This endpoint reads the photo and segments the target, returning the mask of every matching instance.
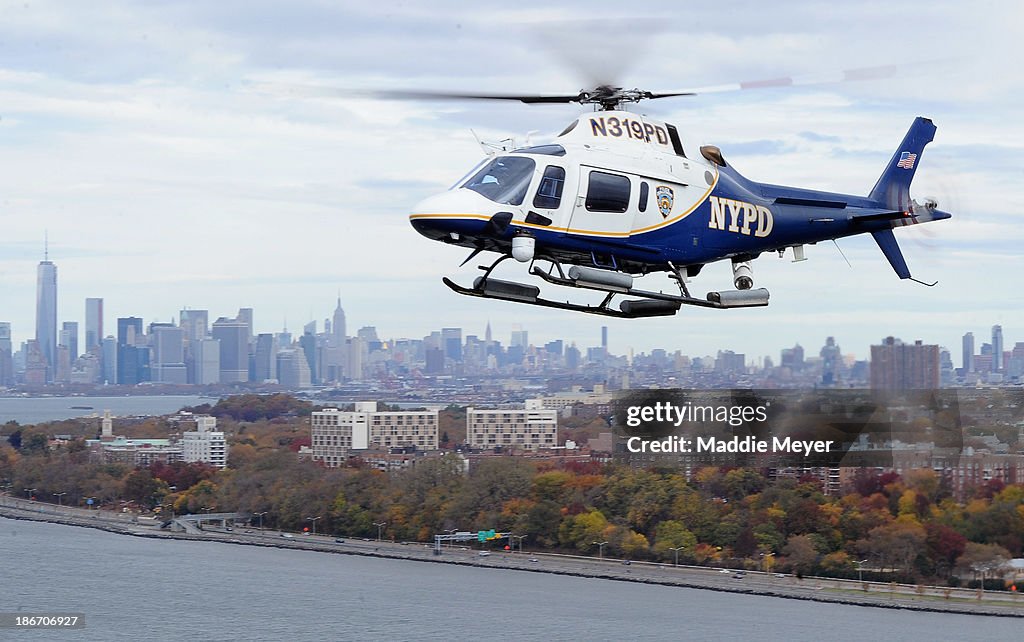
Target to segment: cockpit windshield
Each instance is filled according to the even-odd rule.
[[[528,158],[509,156],[494,159],[468,180],[462,187],[472,190],[493,201],[500,204],[521,205],[525,197],[535,169],[535,161]]]

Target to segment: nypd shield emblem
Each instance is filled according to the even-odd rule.
[[[664,218],[667,218],[671,212],[674,200],[674,194],[672,189],[666,186],[658,186],[656,189],[656,197],[659,210]]]

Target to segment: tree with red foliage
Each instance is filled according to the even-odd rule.
[[[957,559],[963,554],[967,541],[966,537],[948,526],[938,523],[930,522],[925,524],[926,534],[925,544],[928,557],[935,563],[934,573],[939,576],[948,576],[954,567]]]
[[[985,499],[992,499],[997,494],[1006,488],[1006,484],[1000,479],[994,478],[976,487],[976,493],[977,497]]]
[[[216,475],[217,469],[211,465],[201,462],[186,463],[181,461],[168,464],[160,462],[155,462],[148,468],[154,478],[162,480],[169,486],[175,487],[179,491],[187,490],[200,481],[212,479]]]

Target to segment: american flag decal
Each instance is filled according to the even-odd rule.
[[[917,154],[912,153],[908,152],[902,152],[896,166],[905,169],[913,169],[915,162],[916,162]]]

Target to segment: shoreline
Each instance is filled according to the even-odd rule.
[[[625,566],[618,562],[541,553],[515,553],[495,552],[488,556],[478,558],[479,552],[445,549],[441,556],[433,555],[433,546],[420,543],[396,545],[392,542],[372,542],[368,544],[353,540],[344,544],[328,541],[281,537],[265,533],[255,536],[216,531],[198,535],[165,531],[131,521],[118,521],[116,513],[99,520],[98,514],[88,517],[60,513],[58,507],[45,504],[33,504],[35,510],[0,504],[0,518],[90,528],[116,534],[147,538],[213,542],[240,545],[457,565],[610,580],[757,596],[875,608],[996,617],[1024,617],[1024,599],[1012,598],[1002,603],[967,601],[963,596],[951,600],[929,595],[915,596],[891,593],[888,585],[872,583],[876,590],[863,593],[859,582],[821,578],[791,579],[789,586],[776,581],[772,586],[751,587],[737,584],[730,571],[725,579],[716,569],[666,566],[662,564],[638,562]],[[774,581],[767,574],[756,581]]]

